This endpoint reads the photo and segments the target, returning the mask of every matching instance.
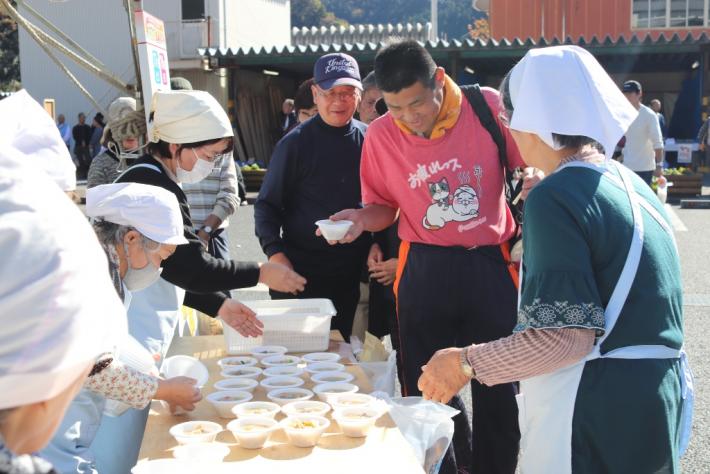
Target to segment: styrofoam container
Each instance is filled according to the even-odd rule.
[[[319,384],[325,383],[344,382],[350,382],[354,380],[354,376],[348,372],[340,371],[327,371],[325,372],[320,372],[312,374],[311,378],[314,383]]]
[[[359,393],[347,393],[345,394],[340,394],[331,398],[330,405],[336,410],[347,408],[368,408],[374,404],[377,399],[371,395]]]
[[[267,398],[280,405],[284,405],[291,402],[310,400],[315,394],[310,390],[298,387],[300,388],[296,388],[278,389],[272,390],[267,393]]]
[[[301,386],[305,383],[303,379],[299,377],[281,376],[276,376],[274,377],[270,377],[263,380],[260,383],[261,386],[268,390],[283,388],[296,388]]]
[[[162,366],[162,371],[166,378],[171,378],[181,376],[193,378],[197,381],[196,386],[201,389],[207,382],[209,377],[209,373],[207,367],[197,359],[193,357],[182,355],[177,355],[165,359]]]
[[[319,362],[317,363],[308,364],[305,369],[310,375],[311,377],[315,374],[320,373],[337,371],[342,372],[345,370],[345,365],[335,362]]]
[[[189,421],[178,424],[170,428],[169,432],[176,440],[179,444],[204,443],[213,443],[217,436],[223,429],[221,425],[210,421]]]
[[[257,358],[245,356],[234,356],[232,357],[228,357],[218,360],[217,363],[222,369],[251,366],[256,366],[258,362]]]
[[[232,412],[238,417],[266,417],[273,418],[281,411],[281,407],[279,404],[271,402],[253,401],[249,402],[243,403],[237,405],[232,408]]]
[[[329,219],[323,219],[325,220],[320,220],[315,223],[318,227],[326,240],[333,241],[341,240],[347,233],[350,228],[353,224],[353,222],[348,220],[333,221]]]
[[[338,362],[341,357],[339,354],[331,352],[315,352],[306,354],[302,357],[303,361],[308,364],[312,363],[325,362]]]
[[[238,404],[250,401],[253,397],[252,393],[246,391],[234,390],[229,390],[227,391],[217,391],[209,394],[206,398],[215,409],[221,418],[234,418],[235,416],[231,408]]]
[[[190,463],[217,463],[222,461],[230,452],[229,447],[223,444],[217,443],[196,443],[177,446],[173,451],[173,456],[177,459]]]
[[[337,410],[333,413],[333,417],[338,423],[344,434],[349,437],[365,437],[376,421],[383,413],[375,408],[366,408],[350,407]]]
[[[267,417],[242,417],[232,421],[227,425],[227,429],[232,432],[241,447],[248,449],[259,449],[263,447],[272,432],[279,428],[279,424],[273,418]]]
[[[278,345],[286,347],[288,352],[310,352],[327,350],[329,341],[330,329],[330,320],[337,313],[331,301],[327,299],[292,299],[288,300],[270,300],[244,301],[243,303],[255,311],[259,320],[264,324],[262,336],[254,338],[241,336],[237,331],[227,325],[223,328],[228,353],[236,355],[243,354],[249,354],[255,347],[263,345]]]
[[[260,362],[262,358],[272,356],[284,354],[288,352],[288,348],[283,346],[272,345],[253,346],[249,352],[251,356],[255,358]]]
[[[239,367],[237,368],[230,368],[224,370],[220,373],[222,377],[229,378],[248,378],[256,380],[262,373],[262,369],[257,367]]]
[[[286,376],[295,377],[299,377],[303,375],[304,371],[302,368],[294,366],[275,366],[264,369],[263,374],[265,377]]]
[[[322,401],[329,402],[334,396],[346,393],[354,393],[360,390],[358,386],[350,383],[340,382],[335,382],[331,383],[324,383],[316,385],[313,389],[313,391]]]
[[[307,415],[290,416],[281,421],[280,425],[284,430],[291,444],[298,447],[311,447],[316,445],[323,432],[330,426],[330,421],[326,418],[321,416]],[[312,427],[308,426],[304,426],[304,423],[309,425],[313,425]]]
[[[266,357],[261,360],[261,364],[266,368],[273,367],[296,366],[301,362],[300,358],[296,356],[284,354]]]
[[[325,416],[332,408],[326,403],[319,401],[307,400],[309,401],[301,401],[288,403],[281,408],[281,411],[288,416],[301,415],[308,415]]]
[[[254,389],[260,384],[257,380],[251,378],[239,377],[233,377],[220,380],[214,384],[215,389],[219,391],[238,390],[253,393]]]

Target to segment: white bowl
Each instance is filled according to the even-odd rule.
[[[260,361],[264,357],[272,356],[275,355],[284,354],[289,350],[283,346],[265,345],[254,347],[250,352],[251,356],[255,358]]]
[[[279,425],[273,418],[251,416],[253,417],[243,417],[232,421],[227,425],[227,429],[232,432],[241,447],[248,449],[259,449],[263,447],[270,435],[274,430],[278,429]]]
[[[303,361],[308,364],[312,363],[325,362],[338,362],[341,357],[339,354],[330,352],[316,352],[307,354],[302,357]]]
[[[376,398],[370,395],[359,393],[347,393],[335,396],[331,398],[330,405],[336,410],[347,408],[370,408],[376,400]]]
[[[246,391],[234,390],[229,390],[227,391],[219,391],[208,394],[206,398],[215,409],[221,418],[234,418],[235,416],[231,409],[237,404],[250,401],[253,397],[252,393]]]
[[[270,377],[263,380],[260,383],[261,386],[268,390],[283,388],[294,388],[302,386],[305,383],[303,379],[299,377],[281,376],[276,376],[274,377]]]
[[[382,411],[374,408],[368,408],[351,407],[338,410],[333,413],[333,417],[338,423],[344,434],[349,437],[365,437],[376,421],[382,415]]]
[[[263,374],[265,377],[284,376],[299,377],[304,374],[304,369],[294,366],[276,366],[272,367],[269,367],[263,370]]]
[[[354,380],[354,376],[348,372],[334,371],[329,371],[327,372],[321,372],[313,374],[311,377],[314,383],[319,384],[323,383],[344,382],[350,382]]]
[[[323,432],[329,427],[330,421],[326,418],[321,416],[307,415],[290,416],[281,421],[280,425],[284,430],[291,444],[298,447],[311,447],[316,445]]]
[[[239,390],[248,392],[253,393],[254,389],[260,384],[257,380],[251,378],[237,377],[233,377],[231,378],[223,379],[219,381],[214,384],[215,389],[219,391],[232,390]]]
[[[207,367],[197,359],[193,357],[182,355],[177,355],[165,359],[162,366],[162,371],[166,378],[171,378],[181,376],[193,378],[197,381],[196,386],[201,389],[207,382],[209,378],[209,373]]]
[[[273,367],[296,366],[302,361],[299,357],[285,354],[281,354],[279,355],[269,356],[261,359],[261,363],[265,368]]]
[[[230,357],[223,358],[217,361],[217,363],[222,369],[226,369],[236,367],[240,367],[255,366],[258,362],[257,358],[252,357],[244,356],[236,356]]]
[[[221,370],[223,371],[219,374],[223,377],[228,378],[248,378],[256,380],[262,373],[262,369],[257,367],[239,367],[237,368],[232,368]]]
[[[197,443],[177,446],[173,451],[173,456],[177,459],[188,462],[203,463],[217,463],[222,461],[230,452],[230,448],[224,444],[216,443]]]
[[[301,401],[288,403],[281,408],[281,411],[288,416],[303,415],[308,415],[325,416],[330,411],[331,407],[326,403],[318,401]]]
[[[360,390],[358,386],[350,383],[342,382],[334,382],[330,383],[324,383],[316,385],[313,389],[313,391],[323,402],[329,402],[334,396],[346,393],[354,393]]]
[[[324,220],[320,220],[315,223],[319,228],[324,238],[330,241],[341,240],[346,234],[354,222],[348,220],[332,221],[328,219]]]
[[[178,424],[170,428],[169,432],[176,440],[178,444],[209,443],[214,442],[217,436],[223,429],[221,425],[210,421],[190,421]]]
[[[311,376],[316,373],[337,371],[341,371],[341,372],[345,370],[345,366],[342,364],[334,362],[319,362],[317,363],[312,363],[307,365],[305,369]]]
[[[272,390],[267,393],[267,398],[280,405],[284,405],[291,402],[308,400],[312,398],[314,394],[311,390],[300,388],[288,388],[286,389],[278,389]]]
[[[263,417],[274,418],[277,413],[282,410],[279,404],[271,402],[252,401],[250,402],[242,403],[237,405],[232,408],[232,412],[239,418],[246,417]]]

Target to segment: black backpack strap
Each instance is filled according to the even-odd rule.
[[[498,149],[500,163],[504,170],[508,170],[507,149],[507,145],[500,128],[494,118],[491,110],[484,97],[479,85],[475,84],[473,85],[465,85],[460,87],[471,106],[474,112],[478,117],[483,126],[491,136]]]

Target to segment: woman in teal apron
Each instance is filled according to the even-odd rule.
[[[614,147],[637,114],[593,56],[579,47],[565,46],[531,50],[503,81],[500,94],[506,113],[500,121],[509,125],[526,164],[542,169],[548,176],[531,192],[525,204],[523,271],[519,308],[519,323],[515,335],[483,345],[440,351],[425,365],[419,384],[426,396],[444,402],[473,376],[488,386],[520,379],[520,393],[517,397],[522,440],[520,463],[522,474],[609,473],[679,473],[679,458],[688,443],[692,413],[692,378],[683,349],[682,287],[678,255],[670,224],[660,203],[647,186],[625,167],[609,160]]]

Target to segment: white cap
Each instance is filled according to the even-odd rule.
[[[152,131],[150,139],[153,143],[162,140],[168,143],[178,144],[191,143],[234,136],[233,130],[228,117],[223,108],[212,95],[204,91],[180,90],[178,91],[157,91],[152,98],[151,110],[153,114]]]
[[[30,96],[24,89],[0,101],[0,117],[2,117],[2,127],[0,127],[0,148],[13,147],[25,156],[27,160],[31,160],[36,168],[45,171],[63,191],[72,191],[76,189],[76,169],[66,145],[63,140],[56,125],[45,109]]]
[[[116,343],[127,335],[127,322],[124,308],[109,276],[107,258],[87,220],[76,205],[43,173],[37,173],[37,166],[18,153],[0,149],[0,253],[2,260],[0,267],[0,393],[0,409],[13,408],[51,399],[64,391],[103,353],[112,351]]]
[[[86,214],[90,217],[102,219],[116,224],[133,227],[143,235],[156,242],[179,245],[189,243],[184,236],[184,225],[178,201],[174,194],[160,187],[137,183],[118,183],[97,186],[86,190]]]

